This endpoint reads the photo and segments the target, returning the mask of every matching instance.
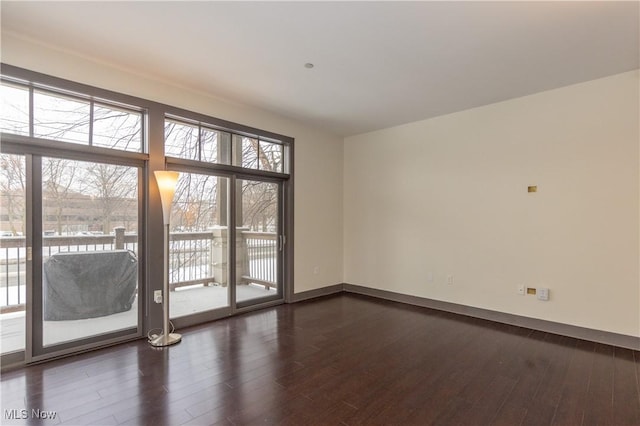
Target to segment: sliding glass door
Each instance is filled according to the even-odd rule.
[[[281,229],[281,183],[250,179],[236,179],[236,242],[235,246],[236,254],[236,271],[235,288],[236,300],[238,307],[242,307],[282,298],[282,277],[281,273],[282,261],[282,249],[284,242]]]
[[[79,341],[128,329],[138,329],[138,205],[138,183],[140,171],[137,167],[46,157],[41,159],[41,170],[38,190],[42,200],[34,211],[40,225],[34,243],[41,248],[37,266],[41,271],[35,286],[35,295],[42,309],[35,317],[35,336],[43,335],[34,347],[49,347],[72,341]]]
[[[0,226],[1,230],[0,237],[0,322],[1,333],[0,348],[2,354],[25,350],[26,322],[25,312],[27,304],[27,245],[26,240],[27,210],[26,201],[27,181],[25,156],[21,155],[0,154]]]
[[[231,314],[237,310],[264,303],[283,299],[282,282],[282,248],[284,241],[281,226],[281,183],[277,181],[265,181],[254,179],[241,179],[232,174],[225,176],[193,171],[183,167],[180,175],[172,205],[169,248],[170,318],[181,326]],[[235,218],[235,228],[230,228],[233,224],[231,218]]]
[[[26,350],[26,360],[33,361],[75,351],[79,348],[89,348],[139,334],[141,314],[139,296],[140,269],[138,263],[139,252],[142,166],[87,161],[66,157],[48,157],[34,154],[25,156],[2,154],[2,187],[4,229],[1,242],[4,255],[2,289],[5,296],[2,300],[3,353]]]
[[[0,312],[1,327],[0,356],[3,362],[34,362],[143,336],[157,329],[164,322],[160,303],[168,298],[172,324],[180,328],[251,309],[277,304],[292,296],[292,245],[287,245],[284,236],[293,234],[293,138],[119,93],[80,84],[6,65],[0,78]],[[181,175],[173,205],[169,243],[170,292],[165,299],[162,293],[164,265],[160,263],[165,248],[160,243],[162,216],[152,172],[159,170],[178,170]]]
[[[230,297],[228,262],[229,253],[227,220],[228,216],[228,203],[227,199],[229,178],[215,175],[187,172],[181,172],[172,205],[170,230],[169,255],[170,311],[172,319],[228,308],[231,302]]]

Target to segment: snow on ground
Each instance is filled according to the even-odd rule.
[[[45,345],[49,345],[107,333],[136,326],[138,314],[137,300],[131,310],[102,317],[68,321],[43,321],[43,339]],[[228,306],[228,287],[211,286],[209,287],[194,287],[175,291],[170,293],[170,316],[175,318],[191,314]],[[0,315],[0,354],[25,349],[25,311]],[[243,301],[270,296],[276,293],[274,289],[266,290],[263,286],[251,285],[238,285],[237,290],[237,301]]]

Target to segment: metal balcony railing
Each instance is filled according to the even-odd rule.
[[[179,232],[170,234],[170,263],[169,267],[170,287],[172,291],[180,287],[218,284],[226,286],[228,278],[226,230],[222,232]],[[238,229],[237,236],[238,252],[237,250],[238,281],[245,284],[252,283],[275,289],[277,283],[277,239],[275,233],[253,232]],[[0,313],[24,310],[26,298],[26,242],[24,237],[0,237]],[[43,261],[54,254],[64,252],[108,251],[125,249],[137,253],[138,249],[138,235],[125,233],[124,228],[117,228],[112,235],[43,236]]]

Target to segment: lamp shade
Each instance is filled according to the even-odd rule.
[[[154,173],[160,193],[161,201],[163,209],[163,216],[164,224],[168,225],[170,221],[171,206],[175,191],[179,174],[178,172],[168,171],[155,171]]]

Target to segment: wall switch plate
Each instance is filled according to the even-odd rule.
[[[517,288],[517,294],[520,295],[525,295],[525,285],[518,285]]]
[[[154,293],[154,302],[158,304],[162,303],[162,290],[155,290]]]
[[[547,288],[537,288],[537,299],[543,301],[548,301],[549,299],[549,289]]]

